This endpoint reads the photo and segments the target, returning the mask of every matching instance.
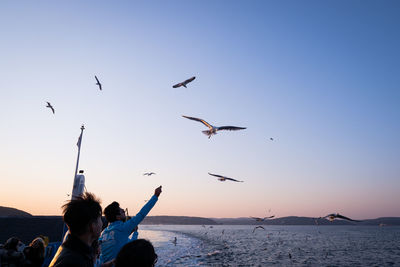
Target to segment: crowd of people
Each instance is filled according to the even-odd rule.
[[[156,188],[152,197],[135,216],[130,217],[125,214],[125,210],[120,207],[119,203],[114,201],[104,209],[104,215],[108,223],[107,227],[103,228],[102,216],[103,212],[100,201],[93,193],[85,192],[82,196],[72,199],[62,206],[63,212],[63,219],[68,228],[63,241],[50,263],[49,267],[117,267],[134,266],[149,267],[154,266],[157,261],[157,255],[150,241],[143,239],[137,239],[138,235],[137,230],[139,225],[156,203],[162,191],[161,186]],[[45,258],[45,252],[46,242],[44,237],[35,238],[29,246],[25,246],[18,238],[12,237],[0,249],[0,267],[37,266],[42,266]]]
[[[4,245],[0,245],[0,267],[12,267],[16,266],[33,267],[39,267],[43,265],[46,243],[46,239],[43,235],[36,238],[27,246],[17,237],[12,237],[7,240]]]

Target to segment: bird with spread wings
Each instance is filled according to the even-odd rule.
[[[241,181],[231,178],[216,174],[208,173],[209,175],[213,176],[218,177],[218,180],[223,182],[224,181],[228,180],[236,182],[244,182],[242,181]]]
[[[174,85],[173,84],[173,88],[177,88],[182,86],[186,88],[188,87],[186,85],[194,80],[195,80],[196,77],[194,76],[182,82],[178,83]]]
[[[256,226],[253,230],[252,234],[253,233],[254,233],[256,229],[261,229],[265,230],[266,229],[262,226]]]
[[[228,126],[222,126],[220,127],[214,126],[205,121],[205,120],[193,117],[182,115],[185,118],[203,123],[203,124],[209,128],[210,129],[201,132],[208,136],[209,139],[212,135],[218,134],[217,133],[217,131],[224,130],[241,130],[246,129],[246,127]]]
[[[102,85],[96,75],[95,74],[96,84],[97,86],[98,84],[99,89],[102,90]]]
[[[250,218],[255,219],[255,220],[260,222],[261,221],[265,221],[266,219],[270,219],[276,217],[273,215],[271,216],[270,216],[262,218],[258,217],[254,217],[250,216]]]
[[[318,218],[321,219],[327,219],[332,222],[333,221],[336,219],[341,219],[349,221],[358,222],[362,222],[359,220],[354,220],[345,216],[341,215],[338,213],[331,213],[333,214],[329,214],[323,217]]]
[[[155,174],[157,173],[151,172],[147,172],[142,175],[146,176],[144,175],[150,176]]]
[[[55,111],[52,105],[48,102],[47,101],[47,106],[46,107],[50,108],[52,111],[54,115],[55,113]]]

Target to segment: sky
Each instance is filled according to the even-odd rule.
[[[85,170],[86,188],[101,199],[103,208],[116,200],[132,214],[136,213],[152,195],[157,186],[162,185],[163,193],[150,215],[199,216],[203,217],[292,216],[318,217],[335,212],[357,219],[399,216],[400,158],[400,5],[400,1],[182,1],[6,1],[0,1],[0,124],[0,206],[14,207],[36,215],[62,215],[61,207],[69,198],[72,188],[81,125],[85,124],[79,168]],[[222,131],[209,139],[200,132],[207,129],[200,123],[185,119],[182,115],[201,118],[216,126],[229,125],[248,127],[241,131]],[[243,180],[243,183],[221,182],[207,172]],[[186,88],[171,88],[175,84],[193,76],[197,78]],[[94,74],[102,81],[102,91],[95,85]],[[55,107],[55,114],[45,107],[47,100]],[[150,177],[142,175],[150,170],[157,174]]]

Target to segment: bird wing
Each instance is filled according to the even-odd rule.
[[[217,128],[219,129],[217,130],[241,130],[246,129],[246,127],[242,127],[230,126],[222,126]]]
[[[263,218],[266,219],[270,219],[275,217],[274,214],[273,216],[265,217]]]
[[[194,77],[192,77],[188,79],[183,82],[185,84],[187,84],[191,82],[195,79],[195,75]]]
[[[225,180],[226,177],[220,175],[209,173],[208,172],[209,175],[221,178],[224,178]]]
[[[52,111],[54,115],[55,113],[55,111],[53,107],[51,105],[50,107]]]
[[[180,87],[184,84],[181,83],[179,83],[174,85],[171,87],[176,88]]]
[[[52,105],[48,102],[46,102],[49,108],[50,106]]]
[[[225,179],[230,180],[236,182],[242,182],[244,181],[240,181],[232,178],[224,177]]]
[[[336,217],[342,219],[350,221],[358,222],[362,222],[361,221],[357,220],[354,220],[339,214],[337,214]]]
[[[188,119],[200,122],[207,126],[208,128],[212,129],[212,125],[211,125],[207,122],[205,120],[193,117],[186,116],[182,115],[183,117]]]

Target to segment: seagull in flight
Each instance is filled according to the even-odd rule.
[[[195,80],[196,77],[194,76],[184,81],[177,84],[173,85],[173,88],[177,88],[182,86],[186,88],[188,87],[186,85],[194,80]]]
[[[326,219],[326,218],[330,221],[332,222],[333,221],[336,219],[340,219],[356,222],[362,222],[359,220],[354,220],[339,214],[340,213],[336,213],[336,214],[333,213],[331,214],[326,215],[328,216],[320,217],[320,219]]]
[[[242,181],[241,181],[231,178],[220,175],[209,173],[208,174],[212,176],[218,177],[218,180],[223,182],[224,181],[228,180],[236,182],[244,182]]]
[[[270,137],[269,139],[272,141],[274,141],[274,138]]]
[[[254,228],[252,233],[254,233],[256,229],[259,229],[257,228],[261,229],[265,230],[266,229],[262,226],[257,226]]]
[[[157,174],[153,172],[147,172],[142,175],[145,175],[150,176],[154,174]]]
[[[272,216],[270,216],[262,218],[258,217],[254,217],[250,216],[250,218],[254,219],[259,222],[261,221],[265,221],[266,219],[270,219],[276,217],[274,215]]]
[[[102,90],[102,85],[96,75],[95,74],[96,84],[97,85],[98,85],[100,90]]]
[[[211,138],[211,136],[217,134],[217,131],[224,130],[242,130],[247,128],[245,127],[227,126],[222,126],[220,127],[214,126],[205,121],[205,120],[193,117],[185,116],[183,114],[183,117],[191,120],[197,121],[202,123],[210,129],[208,130],[202,131],[204,134],[208,136],[208,138]]]
[[[54,115],[55,113],[55,111],[52,105],[48,102],[47,101],[47,106],[46,107],[50,108],[52,111]]]

